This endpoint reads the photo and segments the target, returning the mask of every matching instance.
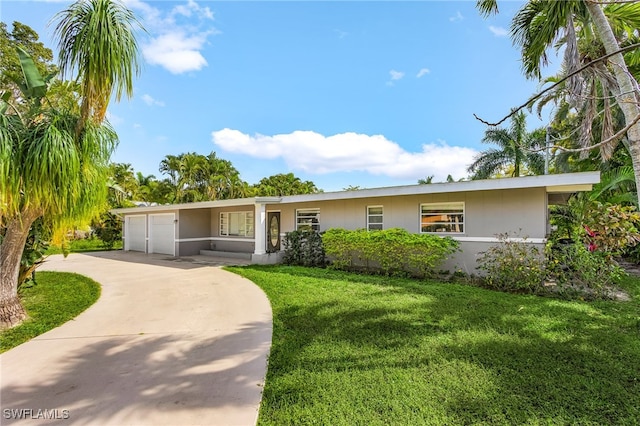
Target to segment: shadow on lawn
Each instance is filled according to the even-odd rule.
[[[271,381],[299,371],[317,372],[415,370],[416,380],[436,381],[447,374],[441,386],[452,386],[442,391],[447,396],[439,403],[459,421],[465,423],[478,421],[520,423],[557,421],[570,423],[631,424],[638,421],[640,414],[637,398],[640,393],[640,310],[637,303],[603,302],[592,304],[498,293],[493,291],[455,285],[340,274],[329,271],[279,267],[270,271],[297,277],[296,292],[314,292],[313,278],[346,280],[343,290],[352,292],[351,283],[379,286],[385,290],[354,299],[337,290],[333,299],[295,305],[274,303],[274,336],[271,360],[279,369],[269,375]],[[488,379],[484,384],[473,383],[476,373],[486,374]],[[335,344],[342,349],[323,353],[322,348]],[[410,389],[397,389],[395,398],[401,398]],[[276,397],[265,391],[265,398]],[[301,393],[308,384],[300,384]],[[269,268],[254,268],[265,272]]]

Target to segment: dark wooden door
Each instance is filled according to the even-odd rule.
[[[267,253],[275,252],[279,251],[281,246],[280,229],[280,212],[267,212]]]

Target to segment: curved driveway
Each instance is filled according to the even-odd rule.
[[[76,272],[90,277],[102,284],[102,295],[96,303],[75,319],[1,355],[0,424],[8,424],[19,412],[33,420],[15,422],[21,424],[176,425],[253,425],[256,421],[271,341],[272,326],[270,305],[264,293],[251,282],[198,259],[172,259],[165,256],[125,253],[118,251],[87,255],[51,256],[42,269]],[[59,417],[45,422],[37,416]]]

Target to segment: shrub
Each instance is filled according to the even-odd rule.
[[[587,228],[587,234],[586,238],[595,250],[603,251],[613,255],[620,255],[626,248],[636,246],[640,240],[640,234],[637,227],[640,222],[640,215],[633,206],[626,206],[596,203],[591,209],[588,216],[585,217],[584,224]]]
[[[387,275],[396,274],[409,274],[423,277],[431,275],[437,266],[441,264],[448,256],[456,251],[458,247],[458,242],[450,238],[424,234],[412,234],[404,229],[398,228],[376,231],[369,231],[362,229],[352,231],[334,227],[323,234],[323,245],[327,256],[331,258],[331,267],[335,269],[354,270],[363,270],[367,272],[380,272]]]
[[[286,233],[284,241],[284,257],[283,261],[285,264],[294,265],[318,267],[322,267],[326,265],[325,256],[321,238],[318,232],[311,230],[298,230]]]
[[[545,277],[545,261],[543,253],[536,247],[526,242],[526,237],[520,241],[512,240],[507,233],[498,235],[499,243],[491,247],[487,251],[480,253],[478,269],[484,272],[483,281],[488,287],[499,290],[533,293],[540,292],[543,288],[543,281]]]
[[[556,244],[552,246],[549,252],[548,271],[549,277],[554,280],[561,294],[568,296],[588,296],[594,298],[601,298],[605,297],[609,288],[618,284],[626,274],[611,257],[608,253],[600,251],[590,251],[581,243],[573,243],[571,244]]]
[[[101,240],[103,248],[108,250],[112,250],[115,244],[122,239],[122,223],[117,217],[109,212],[108,212],[101,215],[100,220],[92,223],[92,227],[96,236]]]

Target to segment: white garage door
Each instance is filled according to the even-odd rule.
[[[175,215],[171,213],[169,214],[158,214],[150,215],[149,242],[149,253],[158,253],[171,255],[175,255],[175,222],[174,224]]]
[[[142,215],[143,216],[126,216],[125,221],[125,250],[146,252],[146,216]]]

